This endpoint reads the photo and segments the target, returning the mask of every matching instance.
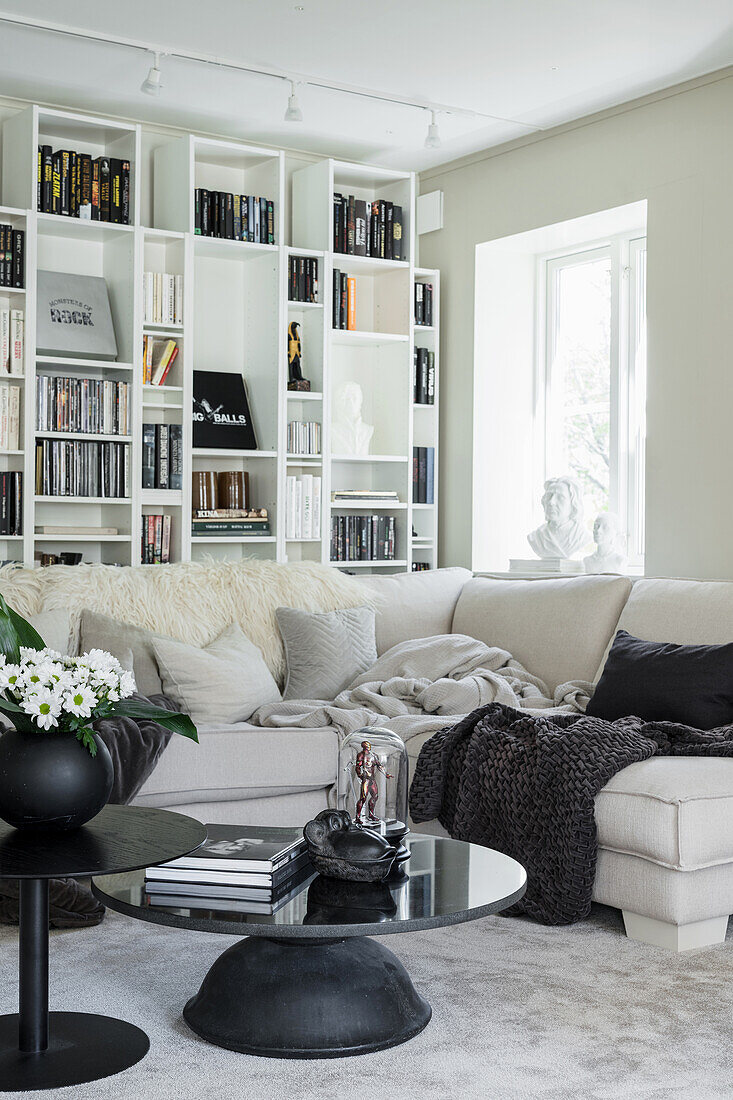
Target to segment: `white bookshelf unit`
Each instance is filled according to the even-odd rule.
[[[439,299],[439,274],[415,267],[414,174],[325,159],[293,172],[289,182],[292,229],[285,218],[286,170],[283,151],[188,134],[154,149],[152,226],[141,225],[141,126],[32,105],[4,122],[0,221],[25,230],[25,290],[0,289],[0,307],[25,310],[24,375],[1,375],[0,382],[21,387],[21,441],[17,451],[0,454],[0,470],[23,470],[23,536],[0,538],[0,557],[32,565],[42,553],[78,552],[85,561],[139,564],[144,516],[163,513],[171,516],[170,561],[256,556],[281,561],[330,561],[331,515],[387,513],[396,516],[395,560],[331,563],[348,571],[403,572],[419,561],[437,567],[437,505],[412,505],[412,446],[435,447],[435,491],[437,495]],[[130,448],[131,490],[125,499],[50,497],[35,490],[36,383],[39,374],[129,382],[131,433],[115,440]],[[108,286],[118,349],[115,362],[35,354],[37,272],[41,270],[103,276]],[[43,213],[37,209],[37,147],[44,144],[130,160],[130,226]],[[244,376],[258,444],[257,451],[194,448],[191,417],[194,371],[225,371]],[[269,509],[270,537],[191,537],[192,473],[199,470],[247,472],[252,507]],[[403,210],[403,259],[396,262],[333,252],[333,192],[397,202]],[[275,244],[257,244],[200,236],[195,231],[194,188],[198,188],[263,196],[274,201]],[[142,489],[142,424],[182,424],[183,489]],[[357,457],[333,452],[331,438],[333,410],[343,384],[354,381],[362,387],[364,421],[375,426],[369,455]],[[308,539],[285,538],[286,477],[306,473],[322,477],[321,528]],[[145,319],[142,285],[145,271],[183,276],[183,313],[181,323],[155,325]],[[176,339],[180,351],[163,386],[143,385],[143,336]],[[333,269],[353,275],[357,288],[356,330],[333,330]],[[413,401],[413,354],[417,343],[436,352],[436,404],[418,407]],[[317,258],[319,283],[316,302],[289,301],[288,273],[290,256]],[[321,423],[321,449],[317,456],[287,453],[287,424],[295,420]],[[311,392],[288,391],[287,328],[294,320],[300,325],[303,375],[311,381]],[[396,490],[400,503],[376,506],[331,504],[332,490],[362,488]],[[415,280],[433,283],[435,324],[428,330],[413,325],[413,288]],[[78,534],[78,528],[117,528],[117,534]],[[38,527],[68,527],[64,534],[40,534]],[[63,434],[63,438],[101,439],[95,436]]]

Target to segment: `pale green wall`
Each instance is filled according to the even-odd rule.
[[[420,191],[444,191],[444,229],[420,238],[420,264],[441,269],[441,564],[471,566],[472,485],[471,472],[475,245],[479,243],[646,198],[648,202],[648,353],[646,571],[650,575],[733,579],[733,71],[727,70],[699,82],[548,133],[421,174]]]

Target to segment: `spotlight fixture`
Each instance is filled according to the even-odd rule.
[[[424,148],[433,149],[440,147],[441,143],[438,125],[436,121],[436,111],[431,109],[431,118],[424,144]]]
[[[161,54],[154,51],[154,63],[150,68],[146,78],[143,82],[140,87],[141,92],[151,96],[158,96],[163,87],[160,66],[160,60]]]
[[[290,81],[290,86],[291,92],[288,98],[288,105],[284,115],[284,121],[288,122],[299,123],[303,121],[303,114],[296,92],[296,87],[295,82]]]

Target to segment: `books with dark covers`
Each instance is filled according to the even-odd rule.
[[[155,488],[162,489],[169,489],[170,464],[169,457],[169,437],[168,424],[157,424],[155,436]]]
[[[52,212],[53,202],[53,153],[51,145],[43,145],[41,148],[41,168],[42,172],[41,187],[41,201],[39,205],[39,211],[48,213]]]
[[[403,260],[402,247],[402,206],[394,204],[392,210],[392,258],[397,261]]]
[[[169,485],[172,490],[181,490],[183,486],[183,457],[182,424],[170,424],[168,428],[169,436],[169,460],[170,464]]]
[[[144,423],[142,429],[142,488],[155,488],[155,479],[156,467],[155,463],[156,453],[156,425],[152,423]]]
[[[51,208],[49,212],[56,214],[61,214],[61,152],[54,152],[52,155],[52,193]]]
[[[92,160],[91,171],[91,220],[100,220],[100,168],[99,159]]]
[[[354,255],[366,256],[367,252],[366,227],[366,200],[356,199],[354,203]]]
[[[98,157],[99,171],[99,200],[100,220],[108,222],[111,220],[111,173],[110,158],[106,157]]]
[[[122,161],[118,158],[110,158],[110,221],[119,225],[122,221]]]
[[[91,219],[92,186],[92,159],[90,154],[84,153],[79,153],[78,176],[78,209],[80,218]]]
[[[339,329],[342,327],[341,322],[341,270],[333,268],[333,275],[332,328]]]
[[[254,884],[265,885],[264,876],[275,877],[285,871],[288,877],[294,872],[294,863],[306,853],[306,845],[301,827],[279,828],[260,826],[206,824],[207,840],[196,851],[147,870],[145,877],[154,880],[207,881],[206,872],[228,877],[222,881],[246,885],[240,876],[251,874],[262,876],[262,880],[256,878]],[[188,878],[186,872],[195,872]]]
[[[393,515],[331,515],[330,560],[336,562],[371,561],[395,561],[396,541],[396,521]]]
[[[3,471],[0,475],[0,535],[23,535],[22,511],[23,489],[23,474],[19,471]]]
[[[413,503],[420,504],[434,504],[434,447],[413,447],[413,475],[412,479],[413,497]]]
[[[193,446],[202,448],[256,450],[258,446],[243,376],[231,372],[193,371]]]

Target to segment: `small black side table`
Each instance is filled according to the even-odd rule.
[[[143,868],[184,855],[200,846],[206,838],[205,827],[190,817],[162,810],[124,806],[108,806],[82,828],[67,833],[19,831],[0,821],[0,878],[20,879],[19,987],[19,1013],[0,1016],[0,1092],[53,1088],[88,1082],[120,1072],[142,1059],[149,1049],[148,1035],[132,1024],[106,1016],[76,1012],[52,1012],[48,1011],[49,879],[123,872]]]

